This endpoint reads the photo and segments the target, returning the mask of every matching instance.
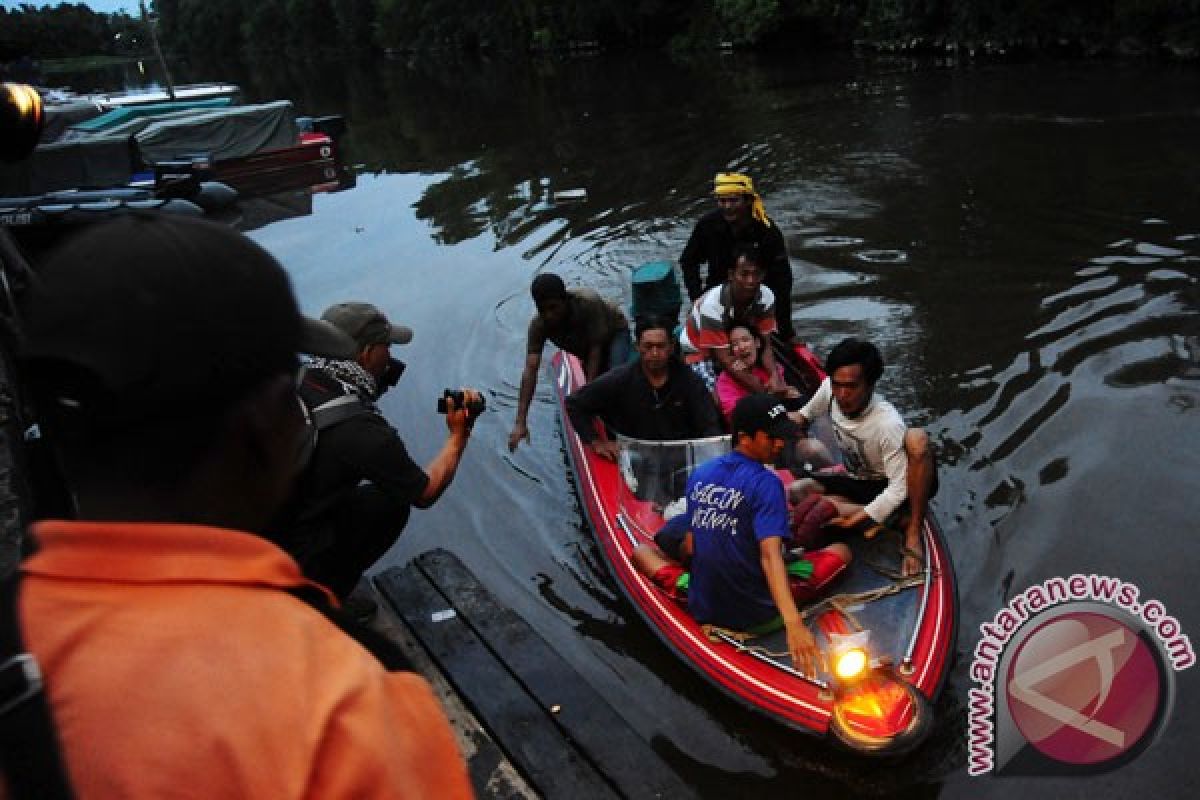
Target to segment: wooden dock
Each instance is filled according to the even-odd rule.
[[[380,614],[386,632],[410,650],[416,664],[440,691],[461,738],[475,790],[480,797],[625,798],[637,799],[694,797],[694,791],[657,756],[645,739],[517,614],[497,601],[452,553],[437,549],[422,555],[406,566],[390,569],[374,576],[374,587],[392,616]]]

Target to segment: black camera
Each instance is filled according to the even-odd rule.
[[[443,392],[443,396],[439,398],[437,404],[437,412],[443,414],[447,413],[448,409],[447,401],[452,399],[456,408],[463,408],[465,399],[463,390],[457,390],[446,388]],[[482,394],[477,399],[466,403],[466,409],[470,412],[472,416],[477,416],[485,410],[486,404]]]
[[[406,369],[406,364],[398,359],[390,356],[383,373],[378,382],[380,395],[397,384]]]

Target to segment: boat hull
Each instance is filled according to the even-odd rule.
[[[619,589],[645,622],[673,652],[728,697],[792,729],[819,735],[828,735],[841,692],[839,684],[828,675],[805,676],[792,669],[787,656],[766,656],[727,637],[710,638],[678,602],[668,597],[634,567],[631,554],[638,544],[652,540],[658,515],[633,513],[621,503],[623,479],[619,466],[596,456],[574,431],[565,413],[564,398],[585,382],[579,359],[560,351],[550,363],[563,422],[562,431],[582,509]],[[928,715],[928,705],[940,692],[950,665],[956,633],[957,608],[953,572],[941,534],[931,514],[924,529],[924,544],[929,564],[921,584],[875,601],[855,614],[878,638],[872,652],[878,656],[876,666],[914,688],[914,701]],[[857,559],[833,591],[837,593],[873,591],[889,581],[858,562],[862,541],[852,545]],[[781,632],[754,642],[776,653],[787,652]],[[830,738],[863,753],[896,753],[896,747],[860,747],[840,736]],[[895,744],[909,750],[918,743],[912,736],[896,737]],[[819,628],[814,631],[821,646],[828,647],[829,640]]]

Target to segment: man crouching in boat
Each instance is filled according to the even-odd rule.
[[[797,668],[810,675],[816,674],[818,649],[798,610],[796,601],[807,602],[825,589],[849,564],[852,552],[840,542],[786,564],[782,547],[791,539],[784,485],[766,465],[774,461],[797,430],[783,405],[768,394],[752,394],[740,400],[731,415],[735,449],[698,467],[687,481],[685,517],[691,537],[690,573],[655,544],[643,544],[634,551],[634,565],[667,592],[676,596],[685,589],[690,612],[698,622],[760,635],[785,627],[789,652]]]
[[[838,514],[828,524],[873,535],[897,513],[904,521],[904,555],[902,573],[907,576],[919,573],[922,561],[921,533],[929,500],[937,491],[936,471],[927,434],[921,429],[909,429],[893,405],[873,391],[885,367],[879,350],[869,342],[851,338],[837,344],[826,359],[826,378],[806,407],[792,415],[802,429],[821,416],[830,417],[845,471],[831,472],[818,471],[790,487],[793,502],[810,492],[824,493],[835,506]],[[829,463],[829,454],[811,439],[811,447],[800,458]]]
[[[610,429],[635,438],[655,441],[678,440],[721,435],[721,430],[715,407],[702,379],[675,357],[671,331],[672,323],[661,317],[650,316],[638,319],[636,326],[636,347],[639,357],[636,361],[613,368],[566,398],[566,406],[571,423],[582,440],[603,458],[615,461],[618,449],[615,439],[597,436],[595,418],[600,417]]]

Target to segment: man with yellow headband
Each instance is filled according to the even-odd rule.
[[[765,271],[764,283],[775,295],[775,312],[779,335],[789,342],[796,336],[791,319],[792,272],[782,232],[767,216],[761,197],[756,193],[752,180],[744,174],[722,172],[715,175],[713,192],[718,208],[706,214],[697,222],[680,258],[680,265],[689,297],[694,302],[707,290],[722,284],[735,264],[735,252],[740,244],[754,247],[757,251],[760,265]],[[701,279],[701,264],[707,264],[706,277]]]

